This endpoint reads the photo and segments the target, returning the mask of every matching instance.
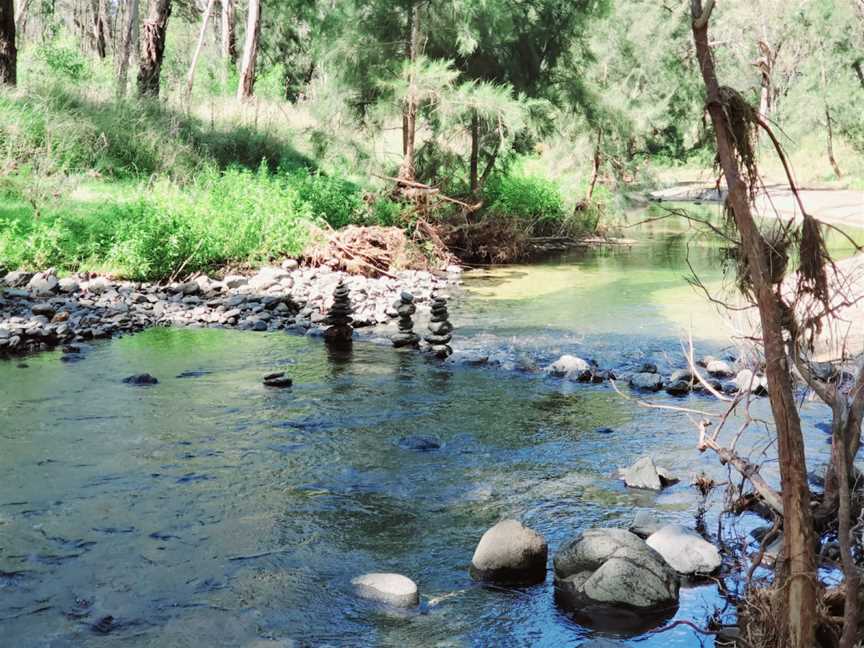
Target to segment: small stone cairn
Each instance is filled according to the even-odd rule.
[[[408,347],[419,347],[420,337],[413,330],[414,323],[411,316],[416,312],[416,307],[414,304],[414,298],[411,293],[403,291],[394,305],[398,315],[398,326],[399,332],[390,338],[395,348]]]
[[[353,333],[352,320],[351,315],[352,311],[348,288],[340,281],[334,291],[334,301],[325,321],[328,326],[324,334],[325,342],[329,345],[336,347],[346,347],[351,345]]]
[[[441,359],[446,358],[452,354],[452,350],[449,344],[452,338],[451,334],[453,327],[449,321],[446,300],[442,297],[433,294],[432,298],[431,315],[431,320],[428,326],[430,334],[424,338],[431,346],[431,350],[434,355]]]

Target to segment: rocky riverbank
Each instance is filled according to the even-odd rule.
[[[186,281],[163,284],[122,281],[94,275],[75,275],[61,278],[53,271],[34,273],[15,271],[7,273],[0,282],[0,355],[23,355],[77,342],[137,332],[153,326],[188,326],[230,328],[255,331],[289,331],[301,334],[314,334],[320,331],[332,303],[334,287],[342,280],[349,289],[354,310],[353,327],[362,329],[387,324],[398,315],[393,305],[403,290],[412,293],[419,309],[428,309],[432,293],[459,285],[462,270],[452,265],[446,273],[434,274],[424,271],[404,271],[388,277],[372,278],[336,271],[326,267],[300,267],[292,259],[277,267],[268,266],[251,275],[228,275],[220,279],[200,275]]]

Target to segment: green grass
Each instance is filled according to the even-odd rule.
[[[162,103],[132,99],[117,101],[103,88],[94,90],[79,80],[54,75],[52,82],[33,81],[14,91],[0,90],[0,268],[55,269],[62,271],[98,271],[136,280],[160,280],[176,274],[215,269],[226,264],[254,264],[303,253],[314,225],[338,228],[353,224],[410,225],[403,205],[382,192],[345,179],[345,168],[327,173],[294,146],[291,127],[258,128],[227,112],[222,119],[205,122]],[[506,220],[528,235],[585,233],[597,225],[594,216],[576,211],[563,199],[561,184],[524,172],[514,164],[491,178],[483,197],[487,206],[481,218]]]

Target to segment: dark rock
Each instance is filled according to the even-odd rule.
[[[440,440],[435,437],[429,436],[413,436],[402,437],[398,442],[399,447],[406,450],[413,450],[423,452],[439,449],[442,446]]]
[[[276,372],[265,375],[263,380],[263,384],[268,387],[279,388],[290,388],[293,384],[293,380],[282,372]]]
[[[690,391],[690,385],[689,381],[680,380],[667,383],[664,390],[671,395],[680,396],[687,395]]]
[[[148,373],[142,373],[129,376],[123,379],[122,383],[139,386],[158,384],[158,379]]]
[[[646,362],[641,365],[639,369],[636,373],[649,373],[654,374],[658,373],[658,368],[656,364],[651,362]]]

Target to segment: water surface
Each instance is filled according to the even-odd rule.
[[[666,367],[679,366],[682,331],[693,330],[699,349],[722,352],[726,341],[712,308],[683,281],[689,259],[712,286],[722,278],[718,245],[692,237],[683,227],[640,230],[638,245],[572,253],[542,264],[475,273],[451,305],[457,350],[486,353],[502,361],[480,369],[456,363],[442,365],[418,354],[360,341],[349,355],[331,353],[317,340],[276,333],[158,329],[89,347],[82,362],[67,364],[54,352],[0,365],[0,635],[9,646],[280,646],[580,646],[598,638],[633,646],[694,646],[699,640],[686,626],[652,637],[597,632],[581,626],[555,606],[551,581],[533,588],[507,589],[477,586],[467,576],[471,555],[483,531],[503,517],[516,517],[546,535],[552,552],[580,529],[601,525],[626,526],[639,509],[657,510],[668,519],[692,526],[699,498],[687,479],[701,470],[723,482],[727,474],[710,455],[699,455],[693,425],[676,413],[642,408],[607,387],[567,384],[524,369],[570,351],[618,367],[650,359]],[[367,571],[397,571],[417,581],[424,603],[417,613],[397,613],[358,600],[351,594],[350,579]],[[681,483],[658,494],[626,490],[613,473],[648,452],[682,477]],[[702,621],[716,611],[731,616],[713,583],[683,588],[677,617]],[[827,460],[826,436],[814,427],[827,416],[823,407],[805,406],[808,451],[814,465]],[[412,434],[435,435],[444,443],[438,451],[418,452],[399,447],[399,439]],[[265,389],[260,377],[273,370],[287,370],[296,382],[292,390]],[[146,370],[160,379],[152,388],[124,385],[121,378]],[[657,401],[709,408],[717,406],[697,396],[680,401],[660,395]],[[767,441],[754,432],[741,447],[763,449]],[[716,528],[716,506],[707,516],[709,532]]]

